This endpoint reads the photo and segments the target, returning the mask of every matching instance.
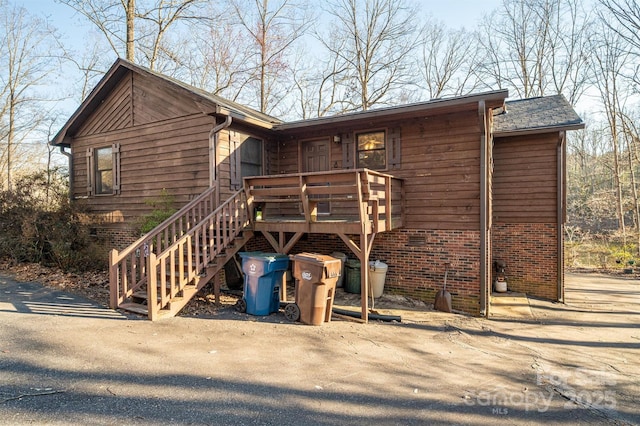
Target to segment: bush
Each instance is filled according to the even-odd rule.
[[[81,204],[71,203],[68,197],[68,189],[65,176],[58,171],[48,175],[42,171],[25,177],[15,182],[13,191],[0,191],[0,256],[12,259],[16,262],[34,262],[49,266],[56,266],[66,270],[103,269],[107,264],[107,250],[100,243],[91,239],[86,228],[81,224],[80,215],[84,210]]]
[[[177,211],[174,207],[174,197],[168,193],[166,189],[163,188],[158,198],[151,199],[144,202],[155,209],[151,212],[141,217],[139,223],[139,228],[141,236],[148,233],[174,214]]]

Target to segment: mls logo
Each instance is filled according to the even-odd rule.
[[[310,281],[312,278],[312,274],[310,272],[306,271],[304,271],[301,276],[303,277],[301,278],[307,281]]]

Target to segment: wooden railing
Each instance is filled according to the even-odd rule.
[[[303,220],[308,223],[316,223],[341,218],[347,222],[360,223],[363,227],[363,232],[379,232],[393,229],[402,226],[403,220],[402,198],[403,180],[390,175],[366,169],[292,174],[244,178],[245,187],[252,210],[261,209],[262,217],[265,221]]]
[[[249,218],[246,198],[244,190],[240,190],[195,226],[168,248],[158,255],[151,252],[147,260],[147,270],[151,271],[147,288],[148,294],[148,313],[151,320],[156,318],[161,309],[165,308],[189,285],[195,285],[198,277],[202,274],[210,263],[233,242],[236,237],[249,225]]]
[[[200,222],[216,208],[215,188],[209,188],[151,231],[140,238],[128,247],[122,251],[112,250],[110,254],[110,307],[115,308],[134,292],[147,285],[146,260],[152,253],[159,255],[181,238],[195,225]]]

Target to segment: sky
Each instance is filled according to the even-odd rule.
[[[22,6],[34,15],[47,18],[60,34],[63,42],[67,47],[80,52],[84,51],[88,35],[97,32],[94,26],[69,6],[62,4],[57,0],[8,0],[16,5]],[[484,15],[489,13],[500,6],[503,0],[449,0],[445,1],[439,0],[414,0],[425,16],[441,22],[453,29],[464,28],[471,30],[475,28]],[[62,108],[71,114],[77,106],[77,101],[63,101]]]
[[[57,0],[9,0],[10,4],[24,7],[32,15],[46,18],[57,30],[64,45],[72,50],[83,52],[90,36],[94,38],[97,31],[94,26],[70,7],[61,3]],[[473,30],[484,16],[500,6],[502,0],[414,0],[426,18],[430,17],[436,21],[440,21],[452,29],[464,28]],[[75,100],[68,98],[59,102],[56,108],[62,110],[62,115],[71,116],[78,106],[78,99],[74,96]],[[70,94],[63,84],[57,84],[57,89]],[[111,0],[117,3],[121,0]]]
[[[462,28],[473,29],[482,17],[500,6],[503,0],[416,0],[416,2],[426,15],[430,15],[438,21],[442,21],[451,28]],[[65,40],[72,43],[76,41],[81,42],[86,31],[91,28],[84,18],[76,14],[73,9],[55,0],[13,0],[14,4],[23,6],[31,12],[48,17],[53,25],[65,36]]]

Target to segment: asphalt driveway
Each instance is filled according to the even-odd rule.
[[[596,275],[567,275],[567,305],[529,300],[532,317],[483,319],[435,312],[403,316],[403,323],[373,323],[364,325],[338,319],[318,327],[289,323],[281,313],[257,318],[228,309],[211,318],[176,317],[154,323],[118,313],[76,296],[42,287],[36,283],[20,283],[0,276],[0,424],[94,425],[221,424],[245,425],[452,424],[640,424],[640,368],[640,281]]]

